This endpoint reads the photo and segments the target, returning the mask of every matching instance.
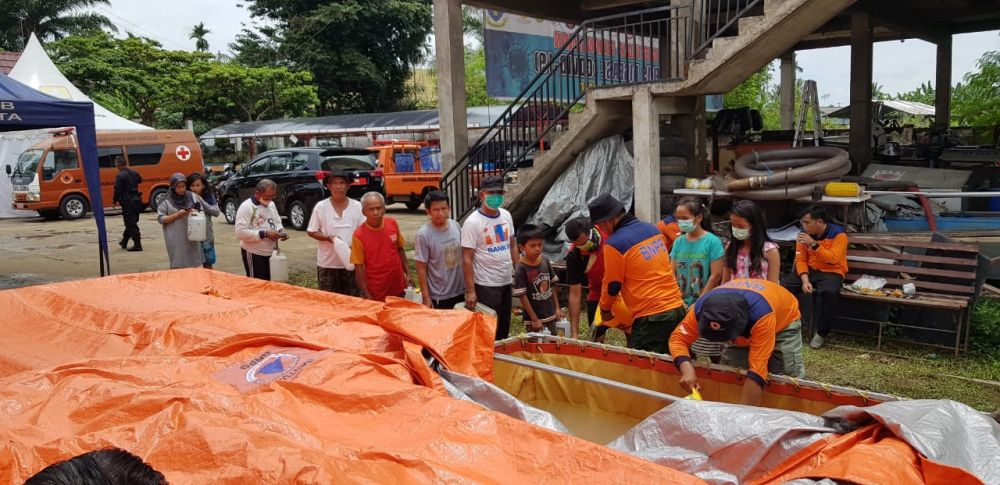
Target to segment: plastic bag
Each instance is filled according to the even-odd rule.
[[[852,290],[863,292],[878,292],[888,283],[885,279],[863,274],[859,279],[854,282],[851,286]]]
[[[419,304],[423,304],[422,296],[419,288],[415,288],[412,286],[407,286],[405,290],[405,299],[412,301]]]

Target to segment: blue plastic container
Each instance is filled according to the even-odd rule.
[[[394,155],[394,160],[397,173],[411,173],[415,171],[414,155],[410,153],[398,153]]]

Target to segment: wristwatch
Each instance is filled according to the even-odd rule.
[[[819,243],[814,241],[811,245],[810,248],[813,250],[817,250],[820,245]]]

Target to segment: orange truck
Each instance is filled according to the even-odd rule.
[[[201,149],[197,139],[190,130],[157,130],[153,131],[119,131],[97,132],[97,139],[102,198],[106,207],[111,205],[116,174],[115,159],[119,156],[125,157],[130,167],[142,176],[143,181],[139,188],[143,202],[155,211],[158,201],[167,195],[170,175],[179,172],[185,174],[204,171]],[[91,208],[76,138],[72,132],[57,132],[53,137],[37,144],[22,153],[12,171],[8,168],[13,187],[13,209],[34,210],[47,219],[77,219],[83,217]]]
[[[435,147],[430,147],[427,142],[407,141],[386,141],[377,143],[368,149],[376,153],[379,167],[383,170],[385,178],[385,194],[387,205],[395,202],[404,203],[409,210],[417,210],[428,192],[439,189],[441,175],[439,153]]]

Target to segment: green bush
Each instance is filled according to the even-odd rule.
[[[1000,300],[982,298],[978,303],[973,312],[971,320],[970,338],[972,346],[976,351],[1000,358]]]

